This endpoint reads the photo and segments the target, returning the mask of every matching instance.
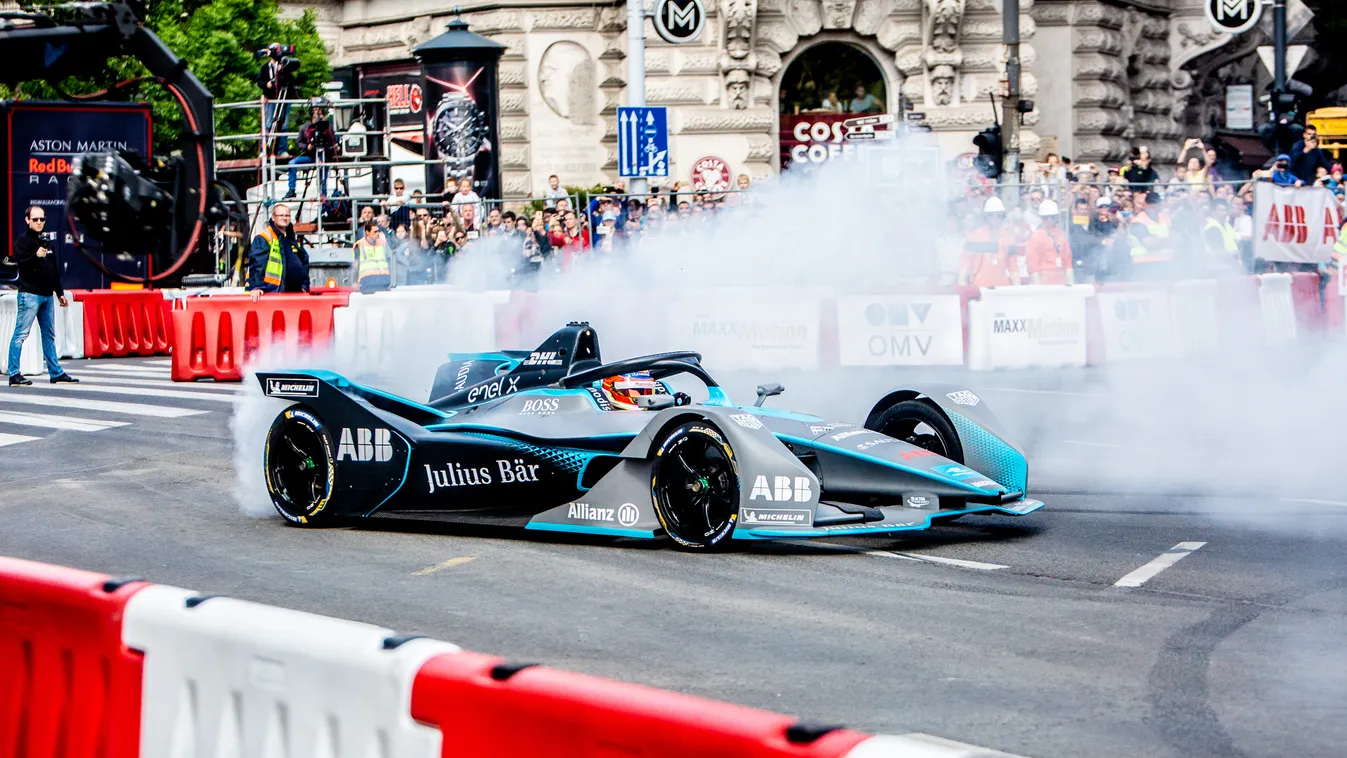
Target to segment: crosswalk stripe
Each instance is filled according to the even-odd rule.
[[[22,435],[0,433],[0,447],[10,445],[37,440],[40,438]]]
[[[162,376],[166,377],[171,375],[171,368],[159,369],[151,367],[115,366],[111,365],[89,364],[91,365],[79,367],[81,372],[96,372],[102,374],[157,376]]]
[[[75,417],[59,416],[13,411],[0,411],[0,423],[48,428],[52,429],[87,432],[101,431],[116,427],[125,426],[130,422],[112,421],[107,421]]]
[[[167,367],[171,367],[172,363],[172,359],[157,359],[155,360],[148,360],[139,362],[132,365],[162,366]]]
[[[87,399],[83,398],[48,395],[27,394],[11,391],[0,393],[0,403],[13,403],[63,408],[73,408],[123,414],[165,418],[176,418],[205,414],[209,411],[136,403]]]
[[[195,383],[185,382],[174,382],[162,379],[130,378],[99,376],[84,373],[79,377],[82,383],[91,383],[98,384],[102,383],[131,386],[161,387],[165,389],[181,389],[187,391],[212,391],[238,393],[246,393],[249,389],[237,384],[214,383],[208,382]]]
[[[54,385],[44,385],[34,384],[33,388],[63,392],[67,391],[130,395],[166,399],[206,400],[219,402],[234,403],[242,402],[243,398],[234,394],[227,394],[215,392],[171,390],[135,387],[79,385],[72,384]]]

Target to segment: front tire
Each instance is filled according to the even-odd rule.
[[[292,524],[310,526],[329,522],[332,517],[329,507],[335,485],[335,464],[332,439],[326,427],[310,408],[296,404],[278,415],[268,433],[264,453],[264,467],[268,492],[279,513]]]
[[[872,430],[930,451],[962,465],[964,461],[964,453],[957,432],[942,412],[930,402],[925,400],[907,400],[895,404],[883,412],[870,427]],[[947,498],[941,498],[942,509],[955,510],[963,508],[966,502],[963,498]],[[945,522],[957,520],[960,516],[944,517]]]
[[[732,449],[720,431],[704,420],[681,425],[669,432],[656,452],[652,468],[652,496],[657,516],[666,533],[680,546],[688,550],[707,551],[727,548],[738,517],[740,497],[740,486],[737,465]]]

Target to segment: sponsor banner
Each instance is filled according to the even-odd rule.
[[[827,290],[805,289],[726,289],[718,290],[684,291],[667,312],[669,342],[701,353],[710,371],[735,370],[816,369],[819,365],[819,338],[820,302]]]
[[[845,141],[846,130],[843,123],[850,118],[844,114],[815,113],[811,114],[785,115],[780,117],[780,143],[781,165],[784,171],[794,164],[822,163],[842,157],[854,157],[858,147]]]
[[[837,297],[839,356],[842,366],[949,365],[962,365],[964,361],[962,314],[959,295],[943,295],[904,297],[854,295]]]
[[[983,288],[982,305],[985,315],[975,327],[986,330],[987,368],[1043,366],[1084,366],[1086,362],[1086,298],[1094,292],[1091,286],[1026,286],[1002,288]]]
[[[1097,296],[1105,349],[1105,358],[1109,361],[1150,358],[1175,357],[1180,353],[1170,312],[1168,293],[1162,290],[1149,291],[1099,292]]]
[[[1343,211],[1338,207],[1332,191],[1322,187],[1279,187],[1267,182],[1260,182],[1255,184],[1254,223],[1254,256],[1265,260],[1291,262],[1326,262],[1330,260],[1343,218]]]

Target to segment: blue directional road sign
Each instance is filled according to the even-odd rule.
[[[618,126],[619,176],[624,177],[638,177],[661,178],[669,176],[667,112],[665,107],[618,107]]]

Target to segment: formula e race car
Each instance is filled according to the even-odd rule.
[[[935,521],[973,513],[1028,514],[1044,504],[1025,498],[1028,465],[1022,452],[1007,440],[981,398],[967,389],[942,386],[889,391],[871,410],[863,428],[762,406],[781,386],[762,385],[755,406],[735,406],[691,352],[667,352],[602,363],[596,331],[586,323],[570,323],[533,350],[453,355],[439,368],[427,403],[401,398],[324,371],[301,370],[258,373],[265,395],[294,401],[273,421],[263,453],[266,484],[277,510],[292,523],[314,525],[348,517],[394,516],[522,526],[528,529],[648,538],[666,534],[686,549],[726,547],[732,539],[785,539],[840,535],[870,535],[928,528]],[[689,375],[705,385],[709,399],[698,404],[665,382],[675,375]]]

